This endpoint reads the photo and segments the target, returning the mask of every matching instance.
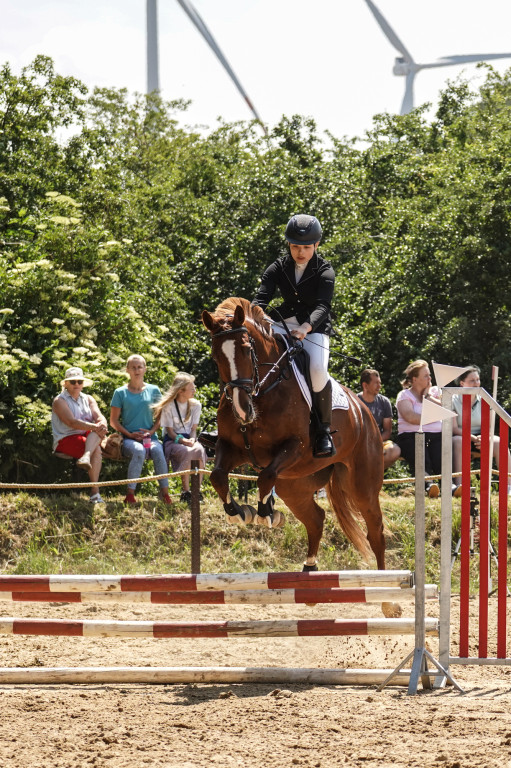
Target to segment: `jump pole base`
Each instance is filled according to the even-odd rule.
[[[71,668],[19,667],[17,668],[0,668],[0,686],[16,684],[32,685],[95,684],[187,684],[196,683],[229,684],[244,683],[265,684],[334,685],[364,686],[382,684],[392,675],[391,685],[409,686],[411,670],[391,671],[387,669],[329,669],[299,668],[247,667],[105,667]]]
[[[432,655],[426,648],[415,648],[408,655],[382,683],[378,685],[377,690],[380,691],[387,685],[392,683],[395,678],[403,672],[403,668],[409,661],[413,659],[411,672],[409,676],[408,691],[408,695],[416,695],[418,688],[419,678],[420,678],[423,688],[429,690],[433,687],[431,681],[432,676],[441,679],[442,686],[447,681],[461,693],[466,693],[450,674]],[[436,668],[436,670],[429,671],[427,663],[428,659]]]

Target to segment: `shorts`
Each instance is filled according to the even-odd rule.
[[[77,459],[82,457],[85,451],[85,446],[86,438],[89,432],[82,434],[76,434],[70,435],[61,439],[55,448],[55,452],[63,453]]]

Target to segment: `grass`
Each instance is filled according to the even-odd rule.
[[[29,574],[70,573],[84,574],[190,572],[190,512],[186,505],[177,503],[170,508],[148,495],[140,496],[138,507],[124,507],[121,495],[110,496],[104,505],[91,506],[85,495],[60,493],[48,496],[20,493],[0,495],[0,568],[5,573]],[[205,573],[301,570],[307,546],[305,530],[278,499],[276,506],[287,514],[284,529],[273,530],[257,527],[240,528],[227,523],[220,501],[210,489],[201,507],[201,570]],[[405,489],[401,494],[382,492],[380,498],[385,520],[387,547],[387,569],[414,569],[414,489]],[[338,527],[331,512],[327,512],[324,533],[319,552],[319,566],[323,571],[375,567],[374,560],[366,564],[348,542]],[[426,501],[426,579],[432,583],[439,583],[440,537],[440,499]],[[454,506],[453,544],[459,538],[460,502],[456,500]],[[249,503],[255,504],[255,492],[250,492]],[[454,589],[456,585],[458,566],[454,567]],[[327,500],[320,500],[322,504],[328,509]]]

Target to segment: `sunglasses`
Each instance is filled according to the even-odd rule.
[[[84,384],[84,380],[68,380],[71,385],[82,385]]]

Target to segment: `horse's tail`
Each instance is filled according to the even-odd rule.
[[[336,515],[341,528],[349,540],[366,561],[370,558],[371,551],[365,531],[362,527],[364,520],[361,512],[353,501],[351,489],[350,473],[347,467],[342,463],[335,463],[332,473],[326,488],[330,504]]]

